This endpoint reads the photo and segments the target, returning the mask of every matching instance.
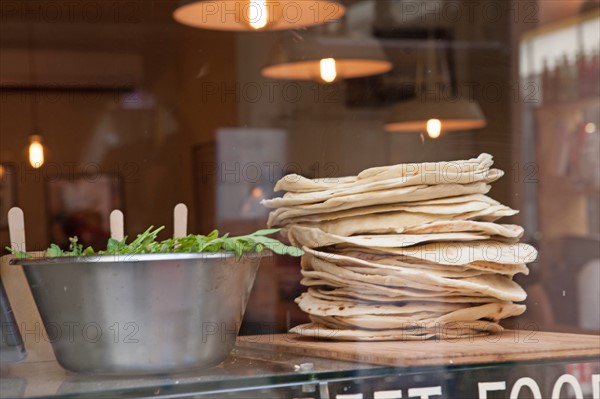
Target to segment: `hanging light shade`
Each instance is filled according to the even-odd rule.
[[[397,104],[393,109],[384,127],[387,132],[426,132],[431,138],[435,139],[445,132],[477,129],[485,127],[487,123],[484,115],[478,103],[469,99],[452,96],[452,90],[443,90],[452,87],[447,56],[438,56],[435,41],[431,38],[417,60],[417,66],[415,88],[415,99]],[[436,92],[440,93],[434,98],[428,97],[423,94]]]
[[[345,7],[336,1],[332,0],[312,0],[308,1],[286,0],[235,0],[213,1],[184,0],[180,6],[174,11],[173,16],[175,20],[182,24],[198,28],[234,31],[252,31],[293,29],[317,25],[336,20],[342,17],[345,13]]]
[[[379,42],[370,38],[352,38],[345,36],[335,36],[331,37],[310,35],[300,40],[293,40],[297,38],[287,38],[281,41],[273,50],[266,64],[261,71],[262,76],[273,79],[286,80],[314,80],[327,83],[342,79],[363,77],[385,73],[392,69],[392,65],[388,60]]]
[[[391,132],[427,132],[431,138],[437,138],[442,133],[452,131],[469,130],[482,128],[486,126],[486,120],[482,111],[478,103],[464,99],[431,101],[426,101],[422,99],[415,99],[403,103],[397,104],[393,109],[389,118],[384,127],[385,130]]]
[[[31,110],[31,117],[33,134],[29,137],[28,156],[30,164],[35,170],[39,168],[45,163],[44,148],[41,136],[37,133],[39,130],[39,118],[36,99],[34,98],[30,100]],[[36,74],[35,76],[36,66],[33,50],[33,29],[31,24],[27,24],[27,33],[29,45],[28,58],[28,65],[30,76],[30,80],[35,88],[36,83]]]

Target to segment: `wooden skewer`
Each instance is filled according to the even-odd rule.
[[[9,234],[11,243],[11,247],[15,250],[24,252],[26,251],[25,236],[24,214],[21,208],[17,207],[14,207],[9,210],[8,214]]]
[[[174,211],[174,238],[179,238],[187,236],[187,226],[188,210],[186,204],[180,203],[175,206]]]
[[[113,210],[110,214],[110,226],[111,238],[118,241],[122,241],[124,237],[124,216],[122,211],[118,210]]]

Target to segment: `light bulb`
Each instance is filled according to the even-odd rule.
[[[41,142],[41,137],[38,135],[34,135],[30,137],[29,154],[29,161],[32,167],[36,169],[41,167],[44,162],[44,148]]]
[[[4,166],[0,164],[0,180],[2,180],[4,178],[5,170]]]
[[[335,80],[337,76],[336,63],[335,59],[332,58],[320,59],[320,73],[321,79],[325,82],[330,83]]]
[[[440,120],[438,119],[431,119],[427,121],[427,132],[430,138],[434,139],[439,137],[441,133],[442,128],[442,124]]]
[[[585,125],[585,132],[589,134],[591,134],[595,133],[597,129],[596,124],[590,122]]]
[[[266,27],[268,23],[268,16],[267,0],[250,0],[248,7],[248,23],[252,29],[258,30]]]

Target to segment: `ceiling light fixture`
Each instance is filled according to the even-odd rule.
[[[459,98],[451,94],[447,57],[442,57],[437,63],[436,51],[434,41],[430,39],[430,44],[426,50],[426,60],[423,66],[420,58],[417,67],[417,75],[415,87],[416,94],[415,99],[397,104],[392,110],[384,129],[390,132],[426,132],[430,138],[435,139],[445,132],[471,130],[485,127],[487,122],[479,104],[471,99]],[[433,98],[423,93],[434,93]],[[423,78],[426,73],[428,78]]]
[[[385,55],[382,47],[377,40],[370,38],[354,38],[343,35],[328,36],[324,35],[308,34],[299,39],[297,35],[285,37],[272,51],[265,66],[261,70],[262,76],[272,79],[283,80],[313,80],[323,83],[331,83],[342,79],[363,77],[386,73],[392,69],[392,65]]]
[[[30,143],[28,147],[29,162],[33,168],[38,169],[43,165],[45,160],[44,153],[44,148],[41,137],[39,134],[39,121],[36,92],[31,92],[30,105],[32,128],[33,133],[30,137]],[[33,35],[31,23],[28,27],[28,39],[29,43],[28,56],[28,65],[31,83],[34,88],[36,87],[36,66],[33,48]]]
[[[463,99],[459,99],[452,101],[444,99],[434,100],[430,100],[419,98],[398,104],[393,108],[392,113],[385,126],[385,130],[391,132],[425,132],[433,139],[437,138],[443,133],[454,131],[479,129],[486,126],[486,119],[480,107],[476,102]]]
[[[37,135],[31,135],[30,138],[30,143],[28,148],[29,160],[32,167],[36,169],[40,168],[44,163],[45,160],[44,155],[44,148],[41,141],[41,136]]]
[[[173,16],[176,21],[187,26],[206,29],[236,31],[256,31],[293,29],[312,26],[334,21],[345,15],[346,8],[337,1],[329,0],[241,0],[213,1],[183,0],[178,8],[174,11]]]

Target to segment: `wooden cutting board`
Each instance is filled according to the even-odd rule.
[[[497,335],[456,340],[398,341],[372,342],[346,342],[319,340],[294,334],[280,334],[238,337],[237,346],[245,348],[254,348],[286,352],[300,355],[401,367],[478,364],[504,362],[535,361],[550,359],[587,358],[591,361],[600,361],[600,336],[542,332],[506,330],[502,334]]]

